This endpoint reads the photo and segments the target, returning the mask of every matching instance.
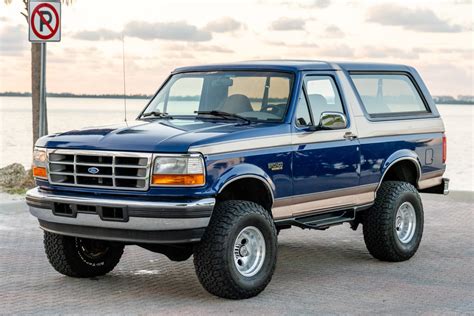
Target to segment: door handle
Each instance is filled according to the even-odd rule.
[[[346,132],[343,137],[348,140],[353,140],[357,138],[357,135],[356,135],[351,132]]]

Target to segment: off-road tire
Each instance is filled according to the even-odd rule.
[[[374,257],[380,260],[394,262],[404,261],[410,259],[416,252],[422,239],[424,218],[422,202],[419,194],[416,188],[409,183],[398,181],[388,181],[382,183],[377,193],[375,204],[364,214],[363,227],[364,240],[370,254]],[[396,227],[396,218],[397,210],[403,202],[410,202],[413,206],[415,210],[416,220],[415,231],[411,240],[405,244],[401,243],[397,236]]]
[[[209,225],[200,243],[196,246],[194,254],[194,264],[198,278],[203,287],[210,293],[220,297],[232,299],[244,299],[256,296],[263,291],[270,281],[275,270],[277,255],[277,232],[272,217],[263,207],[253,202],[236,200],[219,202],[215,208]],[[246,277],[239,273],[234,262],[234,243],[241,230],[250,226],[258,228],[263,235],[266,251],[262,267],[254,276]]]
[[[104,275],[113,270],[120,260],[125,246],[121,244],[104,241],[92,241],[95,242],[100,242],[106,249],[103,254],[95,258],[89,257],[85,255],[81,246],[84,241],[91,242],[91,240],[61,235],[48,232],[44,232],[44,246],[46,254],[50,263],[55,270],[64,275],[72,277],[83,278],[94,277]]]

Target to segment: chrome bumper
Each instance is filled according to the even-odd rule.
[[[35,188],[27,192],[26,199],[31,214],[39,219],[41,228],[56,233],[73,236],[141,243],[171,243],[192,242],[199,241],[201,236],[209,222],[215,202],[215,198],[207,198],[199,200],[180,202],[158,202],[73,196],[51,194]]]

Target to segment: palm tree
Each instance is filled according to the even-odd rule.
[[[40,71],[41,56],[40,52],[41,48],[41,44],[37,43],[31,43],[31,74],[32,84],[31,88],[32,96],[32,117],[33,139],[33,146],[39,137],[40,97],[40,91],[41,69]],[[22,0],[24,7],[24,11],[19,13],[25,17],[27,24],[28,22],[28,0]],[[61,0],[61,2],[67,5],[72,4],[75,0]],[[13,0],[4,0],[5,4],[10,4]]]

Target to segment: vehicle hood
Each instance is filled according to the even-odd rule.
[[[103,150],[146,152],[183,153],[187,153],[190,146],[201,145],[233,139],[240,139],[281,133],[281,124],[269,124],[265,123],[247,124],[237,121],[231,121],[187,119],[155,119],[157,120],[136,121],[114,125],[87,128],[50,135],[41,138],[37,141],[36,146],[49,148],[64,149]]]

